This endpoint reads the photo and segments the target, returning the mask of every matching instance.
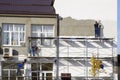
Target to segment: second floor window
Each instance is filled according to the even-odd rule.
[[[21,41],[22,42],[25,42],[25,25],[23,24],[12,24],[4,23],[6,24],[2,24],[2,42],[3,46],[20,46]]]
[[[53,25],[32,25],[31,29],[32,35],[31,33],[32,37],[53,37],[54,35]],[[37,44],[42,45],[51,45],[53,40],[49,39],[37,39],[36,42],[37,40]]]

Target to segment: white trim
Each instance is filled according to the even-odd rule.
[[[15,23],[14,25],[14,23],[10,23],[12,26],[10,27],[14,28],[10,31],[10,30],[9,23],[4,23],[3,24],[2,27],[5,27],[3,25],[6,24],[4,25],[8,25],[9,30],[7,31],[8,30],[3,30],[2,34],[7,33],[8,31],[9,40],[9,44],[4,44],[4,42],[2,42],[2,45],[5,46],[22,46],[20,44],[21,42],[25,42],[26,40],[25,41],[26,37],[26,29],[25,24],[19,24]],[[18,44],[16,45],[12,45],[12,40],[11,42],[12,37],[12,33],[17,33],[17,38]],[[25,29],[22,31],[18,30],[17,32],[15,29],[15,25],[23,25],[19,27],[23,27]],[[23,41],[20,41],[20,33],[23,33],[24,34],[24,38]],[[4,36],[3,35],[3,37],[4,37]]]
[[[41,34],[45,35],[44,36],[44,37],[48,37],[48,33],[49,34],[53,35],[50,37],[54,37],[54,25],[47,24],[49,25],[43,24],[31,24],[31,36],[33,34],[37,34],[38,37],[42,37]],[[40,27],[41,30],[40,31],[36,30],[38,31],[32,31],[32,28],[35,27],[37,27],[35,26]],[[52,31],[50,32],[45,31],[47,29],[45,27],[52,27]],[[40,41],[40,46],[42,44],[43,45],[47,45],[43,43],[45,42],[41,43]],[[43,29],[45,28],[45,30]],[[32,37],[34,37],[33,35]],[[51,43],[50,44],[51,46]]]

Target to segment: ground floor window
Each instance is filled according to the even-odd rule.
[[[17,70],[18,69],[3,69],[2,72],[2,80],[23,80],[25,78],[22,76],[16,76]],[[22,73],[24,73],[23,69],[22,71],[21,69]]]
[[[24,80],[28,79],[33,80],[53,80],[53,63],[26,63],[22,69],[21,67],[21,72],[22,74],[21,75],[17,75],[17,66],[19,62],[13,63],[15,62],[2,62],[2,72],[1,70],[2,74],[1,77],[2,75],[2,80]],[[27,75],[28,74],[30,75]]]
[[[2,65],[2,80],[23,80],[24,78],[21,74],[21,76],[18,77],[17,74],[17,64],[19,63],[11,63],[3,62]],[[23,74],[24,73],[24,69],[22,67],[21,72]]]

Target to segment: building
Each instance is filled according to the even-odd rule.
[[[43,68],[38,71],[42,70],[42,73],[39,74],[43,76],[42,79],[45,76],[50,76],[54,75],[52,73],[53,62],[52,60],[47,62],[47,59],[43,60],[43,62],[38,63],[39,57],[41,57],[40,55],[35,58],[32,59],[27,57],[30,55],[29,50],[32,45],[35,45],[35,41],[37,41],[39,42],[38,46],[39,45],[38,49],[40,50],[40,47],[45,46],[49,46],[53,43],[52,42],[51,40],[41,39],[33,41],[33,44],[31,41],[31,37],[56,37],[57,33],[57,15],[53,6],[54,2],[54,0],[26,0],[22,1],[14,0],[5,0],[7,1],[1,0],[0,3],[0,23],[1,37],[0,39],[1,47],[3,50],[1,54],[1,72],[0,76],[2,76],[2,80],[23,80],[23,77],[18,77],[16,76],[17,68],[17,64],[21,62],[23,62],[24,59],[31,60],[23,66],[31,66],[30,67],[29,69],[27,68],[26,70],[32,70],[32,73],[28,74],[24,75],[26,76],[28,75],[28,77],[32,75],[33,76],[37,76],[38,74],[39,72],[36,72],[38,68],[39,67],[36,65],[40,64],[39,68],[40,67],[42,67]],[[37,79],[33,77],[32,80],[37,80]],[[25,73],[24,69],[22,69],[22,72]],[[48,65],[48,67],[45,67],[45,65]],[[51,77],[48,79],[51,80]],[[49,55],[45,56],[48,57],[48,56]],[[23,67],[25,68],[27,67]]]
[[[19,0],[21,1],[15,0],[6,0],[8,1],[1,0],[0,3],[0,29],[1,33],[0,37],[0,45],[1,49],[0,56],[0,64],[1,64],[0,68],[1,70],[0,75],[1,80],[24,80],[28,79],[33,80],[53,80],[55,79],[70,80],[69,78],[71,78],[71,80],[81,80],[95,79],[99,80],[104,79],[108,79],[115,80],[114,62],[114,58],[116,55],[116,43],[112,37],[107,37],[109,38],[104,37],[100,38],[94,38],[94,27],[93,29],[94,20],[84,21],[74,23],[75,25],[72,25],[73,20],[72,22],[66,22],[64,18],[60,23],[60,30],[59,27],[59,20],[58,16],[55,12],[55,10],[53,6],[54,2],[54,0],[23,0],[25,1]],[[102,61],[105,67],[105,72],[101,72],[100,74],[98,71],[96,76],[93,76],[91,70],[92,66],[90,61],[92,56],[93,56],[97,59]],[[28,60],[27,61],[24,66],[21,70],[23,75],[17,75],[17,64],[23,62],[24,60]],[[32,46],[36,47],[35,52],[35,56],[29,53]],[[80,25],[76,28],[74,29],[73,27],[78,23],[82,25],[82,28]],[[71,28],[66,28],[70,23],[71,23]],[[80,30],[84,32],[79,32]],[[88,23],[87,25],[85,24]],[[86,26],[85,28],[83,27]],[[90,29],[88,28],[91,27]]]

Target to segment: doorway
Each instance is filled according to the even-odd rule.
[[[32,80],[53,80],[53,76],[52,78],[53,74],[53,63],[32,63],[31,66],[31,68]]]

